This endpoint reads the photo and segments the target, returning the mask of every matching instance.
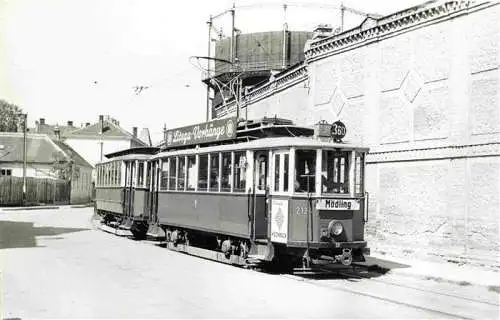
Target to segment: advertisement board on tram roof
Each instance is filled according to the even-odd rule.
[[[232,117],[230,118],[218,119],[216,120],[178,128],[166,131],[165,140],[165,146],[168,148],[173,147],[184,146],[229,140],[236,138],[236,130],[237,124],[236,117]]]

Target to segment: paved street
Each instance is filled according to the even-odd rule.
[[[90,221],[92,208],[74,209],[67,208],[58,210],[0,211],[0,250],[1,286],[0,313],[3,318],[237,318],[441,318],[453,317],[474,318],[498,318],[498,294],[482,287],[453,285],[392,275],[309,280],[287,275],[272,275],[238,268],[170,251],[148,241],[138,242],[94,229]]]

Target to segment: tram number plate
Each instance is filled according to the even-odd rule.
[[[306,206],[297,206],[295,209],[296,216],[297,215],[307,215],[308,211],[308,210]]]

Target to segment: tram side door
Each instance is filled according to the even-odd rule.
[[[157,214],[158,188],[159,165],[158,161],[150,162],[150,165],[148,166],[148,170],[151,170],[149,175],[151,179],[150,183],[149,208],[149,214],[150,222],[157,223]]]
[[[253,207],[253,216],[251,230],[252,239],[258,238],[259,234],[263,233],[258,230],[266,230],[267,222],[268,200],[269,194],[268,181],[269,151],[256,151],[254,155],[254,166]]]

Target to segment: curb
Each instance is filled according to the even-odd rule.
[[[84,208],[93,207],[94,205],[93,203],[89,203],[87,204],[67,205],[68,204],[62,205],[49,205],[45,206],[45,205],[34,206],[20,207],[0,207],[0,211],[6,212],[13,211],[23,211],[44,210],[52,209],[71,208]]]
[[[494,279],[499,279],[500,273],[471,266],[466,266],[458,267],[444,262],[440,263],[430,262],[418,260],[407,261],[394,257],[387,256],[369,255],[371,261],[357,264],[372,269],[377,272],[382,274],[408,277],[425,280],[431,280],[437,282],[453,284],[459,286],[469,286],[473,285],[488,288],[489,291],[500,292],[500,281]]]
[[[1,211],[24,211],[41,210],[56,209],[60,209],[60,206],[32,206],[30,207],[24,207],[2,208]]]

